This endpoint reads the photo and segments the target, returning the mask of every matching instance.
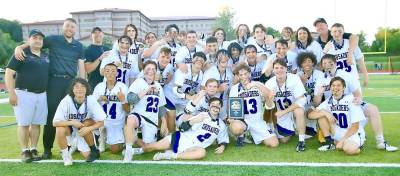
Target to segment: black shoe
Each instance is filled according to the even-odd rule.
[[[29,163],[32,162],[32,155],[30,151],[28,150],[27,150],[21,153],[21,161],[25,163]]]
[[[302,152],[306,150],[305,142],[303,141],[299,141],[296,147],[296,151],[298,152]]]
[[[52,154],[51,150],[45,150],[42,156],[42,159],[51,159],[52,158]]]
[[[40,161],[41,159],[41,157],[39,155],[37,150],[35,149],[34,149],[30,151],[32,155],[32,160],[35,161]]]
[[[238,137],[237,137],[235,146],[238,147],[243,147],[244,146],[244,142],[245,138],[244,136],[240,136]]]
[[[86,162],[91,162],[95,161],[95,160],[100,158],[100,153],[98,149],[91,151],[87,159],[86,158]]]

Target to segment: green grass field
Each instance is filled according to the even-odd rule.
[[[400,172],[400,168],[383,168],[353,167],[348,168],[338,167],[298,167],[288,166],[276,167],[254,166],[210,166],[139,164],[95,164],[77,163],[70,167],[66,168],[61,163],[31,164],[9,163],[0,163],[0,175],[76,175],[84,173],[86,175],[125,175],[129,174],[148,175],[265,175],[269,174],[302,175],[340,175],[344,174],[351,175],[398,175]],[[316,139],[312,138],[307,141],[307,151],[303,153],[299,153],[295,152],[295,146],[297,142],[297,137],[293,139],[287,144],[282,144],[276,149],[267,148],[260,145],[249,144],[242,148],[237,148],[231,143],[223,155],[215,155],[213,152],[215,146],[209,147],[207,155],[203,161],[243,161],[266,162],[309,162],[314,163],[318,162],[327,163],[333,162],[348,163],[358,162],[361,163],[396,163],[400,164],[400,152],[390,153],[376,149],[374,136],[369,125],[365,127],[367,134],[367,140],[364,148],[361,154],[357,156],[346,156],[341,152],[337,151],[322,153],[317,151],[319,145]],[[398,112],[400,101],[400,75],[371,75],[370,80],[369,87],[362,90],[366,100],[378,106],[382,112]],[[9,158],[13,158],[18,159],[20,150],[16,138],[16,126],[0,127],[0,159]],[[400,141],[398,128],[400,125],[399,117],[400,113],[382,113],[385,137],[392,145],[399,146]],[[0,104],[0,116],[8,116],[13,114],[12,107],[6,104]],[[112,160],[122,160],[122,155],[114,155],[107,152],[102,154],[101,159]],[[11,117],[0,118],[0,125],[10,124],[15,122],[15,118]],[[154,153],[150,153],[134,157],[134,160],[151,160]],[[53,153],[56,159],[61,159],[58,153],[58,148],[54,144]],[[73,157],[77,160],[83,158],[76,152]],[[41,140],[39,143],[39,152],[43,151]]]

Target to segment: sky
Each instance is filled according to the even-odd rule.
[[[343,24],[346,32],[359,33],[361,30],[367,33],[367,38],[370,43],[373,39],[378,27],[383,26],[394,28],[400,28],[400,12],[397,7],[400,7],[400,1],[396,0],[288,0],[199,0],[195,1],[189,0],[98,0],[94,1],[76,0],[58,1],[60,0],[13,0],[1,5],[0,8],[0,18],[20,21],[24,23],[51,20],[61,20],[71,16],[70,12],[108,8],[122,8],[126,9],[139,10],[148,17],[179,16],[217,16],[221,8],[228,6],[235,12],[235,24],[245,23],[252,27],[254,24],[261,23],[279,30],[286,26],[290,26],[295,30],[299,27],[303,26],[308,27],[311,31],[315,31],[312,24],[315,19],[319,17],[325,18],[329,25],[338,22]]]

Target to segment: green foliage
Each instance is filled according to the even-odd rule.
[[[280,34],[279,30],[277,30],[271,27],[266,27],[267,33],[266,34],[274,36],[274,38],[280,38],[281,36],[281,32]]]
[[[12,21],[1,18],[0,19],[0,30],[1,30],[6,33],[10,33],[12,40],[16,41],[17,42],[21,42],[23,39],[22,30],[22,26],[20,22],[18,21]]]
[[[228,41],[232,40],[236,38],[234,26],[233,28],[234,21],[234,17],[235,13],[230,7],[223,7],[219,13],[219,16],[217,17],[214,29],[218,28],[222,28],[225,30],[226,36],[226,40]]]
[[[400,45],[400,28],[396,28],[394,29],[390,28],[386,28],[387,48],[386,46],[387,52],[388,54],[393,55],[399,55],[400,53],[400,49],[399,51]],[[375,35],[375,39],[372,44],[371,47],[371,51],[384,51],[384,50],[385,28],[379,28],[377,33]]]
[[[367,34],[363,31],[359,31],[361,32],[358,34],[357,34],[359,38],[359,42],[358,44],[362,52],[368,52],[370,50],[370,46],[366,40],[366,38]]]
[[[4,67],[7,63],[7,62],[12,55],[15,47],[17,46],[16,42],[13,40],[12,39],[9,33],[5,33],[0,30],[0,67]]]

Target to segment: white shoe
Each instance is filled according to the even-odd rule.
[[[125,150],[124,155],[123,163],[124,162],[128,162],[132,161],[133,154],[133,150]]]
[[[144,153],[143,149],[141,148],[133,148],[133,155],[139,155]]]
[[[62,153],[62,157],[64,162],[64,166],[69,166],[73,164],[72,156],[71,155],[69,152],[64,152],[66,153]]]
[[[162,160],[167,160],[176,159],[176,154],[172,151],[170,150],[168,150],[163,153],[159,152],[157,153],[153,156],[153,160],[157,161]]]
[[[101,153],[105,151],[105,138],[101,136],[100,135],[99,142],[99,147],[98,148],[100,152]]]
[[[334,149],[336,148],[334,144],[328,144],[324,145],[318,148],[318,150],[324,152],[332,150],[336,150]]]
[[[398,148],[394,146],[389,145],[385,140],[383,143],[381,143],[377,144],[377,148],[380,149],[385,150],[389,152],[393,152],[398,150]]]

